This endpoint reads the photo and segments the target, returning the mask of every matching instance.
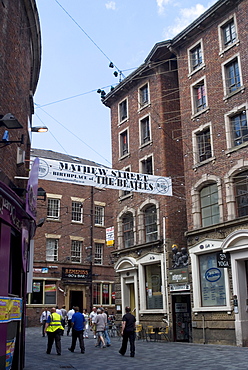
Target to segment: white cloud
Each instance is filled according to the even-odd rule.
[[[156,0],[158,8],[158,12],[159,14],[163,14],[165,9],[165,5],[166,5],[171,1],[169,0]]]
[[[174,23],[174,24],[164,29],[163,35],[165,39],[168,39],[173,37],[179,33],[180,32],[197,18],[204,12],[208,9],[208,7],[215,1],[210,1],[210,2],[207,7],[205,7],[201,4],[196,4],[195,6],[188,8],[181,8],[179,12],[179,16],[175,18]]]
[[[110,1],[105,4],[105,5],[107,9],[115,10],[116,9],[116,5],[115,1]]]

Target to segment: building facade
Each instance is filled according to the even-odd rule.
[[[109,93],[103,97],[103,103],[111,109],[112,154],[113,168],[130,172],[130,180],[134,173],[145,174],[171,178],[173,191],[173,196],[159,195],[149,195],[131,191],[120,191],[116,194],[114,211],[115,243],[115,250],[113,254],[116,259],[115,268],[117,276],[116,291],[116,308],[120,319],[127,305],[131,307],[138,323],[144,326],[149,325],[156,327],[163,327],[163,318],[169,324],[171,337],[175,340],[190,341],[190,319],[191,321],[186,242],[184,235],[186,231],[186,221],[184,187],[184,175],[181,143],[175,139],[181,128],[176,55],[169,51],[168,42],[156,44],[145,61],[140,67],[121,82]],[[179,314],[179,307],[184,307],[183,314]]]
[[[35,231],[36,205],[36,195],[38,180],[37,161],[31,172],[29,172],[29,155],[31,138],[29,129],[32,125],[33,99],[39,77],[41,53],[40,46],[40,28],[36,4],[34,0],[15,0],[11,1],[2,1],[0,7],[1,24],[0,29],[0,84],[1,88],[0,97],[0,229],[0,259],[1,263],[0,278],[1,313],[0,328],[0,369],[11,368],[22,369],[24,364],[24,351],[26,303],[26,291],[29,249],[31,241]],[[29,177],[29,173],[31,173],[29,182],[24,179]]]
[[[248,342],[248,288],[247,262],[248,258],[248,217],[247,197],[248,151],[247,146],[248,138],[247,115],[247,27],[248,1],[244,1],[218,1],[200,17],[172,40],[171,49],[177,54],[182,127],[181,138],[184,155],[185,186],[187,205],[187,220],[188,224],[187,239],[191,261],[193,295],[192,296],[192,333],[194,342],[234,344],[246,346]]]
[[[39,188],[46,191],[46,199],[38,199],[37,218],[43,226],[38,228],[34,240],[34,263],[33,268],[32,291],[28,296],[27,309],[28,325],[38,325],[40,316],[45,307],[61,306],[65,305],[68,311],[72,306],[79,306],[81,313],[84,308],[89,312],[93,306],[104,306],[111,312],[115,310],[115,293],[113,259],[111,253],[113,246],[106,246],[106,228],[112,225],[112,190],[96,188],[79,184],[72,176],[67,180],[55,181],[46,178],[46,168],[60,164],[61,167],[82,166],[86,168],[90,166],[100,167],[100,165],[87,160],[47,150],[31,149],[31,159],[39,157],[40,161],[39,176]]]

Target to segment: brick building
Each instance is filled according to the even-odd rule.
[[[247,265],[248,255],[248,193],[247,180],[248,170],[247,83],[247,27],[248,1],[221,1],[216,2],[212,7],[172,40],[170,48],[177,55],[182,127],[181,139],[183,145],[188,228],[187,240],[191,258],[193,297],[192,295],[192,327],[193,341],[203,343],[216,343],[248,345],[248,290],[248,269]]]
[[[37,86],[40,69],[41,50],[40,27],[35,0],[17,0],[7,1],[3,0],[0,5],[0,15],[1,19],[0,32],[0,149],[0,259],[1,266],[0,273],[0,297],[1,312],[0,335],[0,368],[22,369],[24,365],[24,354],[27,272],[28,258],[30,243],[35,231],[35,195],[37,190],[38,178],[35,168],[29,173],[29,157],[33,108],[33,96]],[[30,176],[29,181],[25,180]]]
[[[77,166],[93,166],[100,167],[100,165],[87,160],[47,150],[31,149],[31,158],[39,157],[40,161],[39,180],[39,187],[46,191],[46,200],[38,199],[37,220],[43,223],[42,227],[38,227],[35,235],[34,242],[33,291],[28,297],[27,307],[28,325],[37,325],[44,307],[60,306],[65,305],[68,310],[74,305],[78,305],[81,311],[86,308],[89,312],[93,305],[107,307],[111,313],[115,309],[114,292],[115,294],[113,260],[111,253],[114,247],[106,245],[106,227],[112,226],[112,190],[102,189],[80,185],[70,177],[69,182],[46,179],[46,168],[60,163]]]
[[[139,324],[161,327],[163,317],[168,321],[171,329],[171,336],[176,340],[188,341],[190,336],[190,300],[187,270],[187,257],[185,236],[186,224],[183,159],[181,143],[173,139],[181,129],[177,69],[177,61],[175,55],[168,49],[169,43],[163,42],[155,45],[143,64],[114,88],[110,93],[103,97],[103,103],[111,109],[112,151],[113,168],[137,173],[168,177],[172,179],[173,196],[159,195],[150,195],[129,191],[120,191],[115,200],[114,216],[115,234],[115,249],[113,253],[116,259],[115,269],[117,274],[116,295],[116,306],[121,318],[126,305],[130,306]],[[179,319],[183,322],[184,330],[178,330],[178,310],[179,304],[185,308],[184,316]],[[168,272],[173,267],[177,267],[175,271]],[[178,256],[184,261],[180,263]],[[174,262],[172,250],[174,250]]]

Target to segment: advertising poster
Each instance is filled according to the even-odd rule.
[[[10,340],[7,340],[6,347],[6,370],[10,370],[12,366],[13,354],[14,354],[15,342],[15,338],[14,338]]]

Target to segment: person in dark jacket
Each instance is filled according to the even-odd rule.
[[[121,334],[123,338],[122,341],[122,345],[119,351],[120,354],[124,356],[126,354],[128,339],[130,343],[130,357],[134,357],[135,355],[135,324],[136,320],[135,316],[131,314],[131,310],[130,307],[126,307],[125,310],[126,314],[123,316],[122,321],[122,327]]]
[[[74,352],[76,345],[77,338],[79,339],[79,343],[81,351],[81,353],[85,353],[84,339],[83,336],[84,326],[85,318],[83,314],[79,312],[79,307],[75,306],[77,307],[74,307],[75,312],[72,317],[71,326],[72,324],[72,340],[71,347],[68,348],[69,351]]]

